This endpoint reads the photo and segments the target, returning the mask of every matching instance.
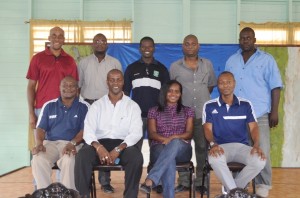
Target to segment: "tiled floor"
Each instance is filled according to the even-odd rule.
[[[273,188],[270,192],[269,198],[300,198],[300,191],[299,182],[298,178],[300,178],[300,168],[294,169],[273,168]],[[0,198],[14,198],[21,197],[28,193],[32,194],[33,190],[31,170],[32,168],[28,167],[4,176],[0,178]],[[123,180],[124,176],[124,172],[120,171],[112,171],[112,184],[115,188],[116,192],[112,194],[106,194],[102,192],[98,184],[97,185],[97,198],[121,198],[124,189]],[[211,184],[211,197],[213,198],[220,193],[220,184],[212,173]],[[184,198],[188,197],[188,193],[186,192],[176,194],[176,198]],[[156,194],[154,191],[151,195],[151,198],[160,198],[163,196]],[[143,175],[141,181],[144,181],[146,174],[146,169],[143,169]],[[147,196],[140,192],[138,198],[143,198]],[[200,193],[196,193],[196,198],[200,197]]]

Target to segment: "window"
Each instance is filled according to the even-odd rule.
[[[131,22],[126,20],[122,21],[103,21],[95,22],[73,21],[69,21],[47,20],[30,20],[30,32],[31,40],[30,38],[31,46],[31,56],[45,49],[45,43],[48,42],[48,38],[50,29],[56,26],[61,27],[65,32],[65,42],[69,42],[73,43],[78,42],[91,43],[94,36],[98,33],[103,33],[107,37],[108,43],[129,43],[132,41]]]
[[[299,45],[300,43],[300,23],[298,22],[287,22],[287,23],[269,22],[260,24],[252,23],[241,22],[240,25],[240,30],[241,30],[245,27],[250,27],[254,29],[256,37],[256,43],[259,44],[282,45]]]
[[[256,43],[259,44],[283,44],[287,43],[287,31],[283,30],[265,30],[255,29]]]

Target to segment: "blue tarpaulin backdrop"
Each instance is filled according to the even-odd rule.
[[[239,46],[236,44],[201,44],[200,49],[199,56],[209,59],[213,64],[215,72],[217,76],[223,71],[227,59],[238,50]],[[140,58],[139,48],[139,44],[123,44],[116,43],[112,44],[109,44],[108,53],[109,54],[118,59],[121,63],[124,71],[128,65]],[[182,44],[155,44],[155,53],[154,55],[156,59],[162,63],[168,68],[170,67],[171,63],[183,57]],[[215,88],[212,94],[212,99],[218,96],[217,88]]]

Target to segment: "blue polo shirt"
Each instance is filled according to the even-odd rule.
[[[82,131],[84,127],[84,121],[89,105],[85,102],[78,99],[80,98],[75,98],[71,106],[68,109],[62,102],[61,96],[59,98],[49,101],[45,103],[42,109],[37,123],[37,127],[45,130],[46,134],[45,139],[50,141],[61,140],[65,140],[69,141],[73,139],[81,129]]]
[[[235,77],[236,83],[235,91],[234,92],[238,97],[242,97],[250,101],[253,105],[255,113],[258,118],[271,111],[271,90],[278,87],[282,89],[283,85],[280,73],[277,64],[272,55],[258,49],[256,51],[249,59],[245,64],[244,62],[241,49],[240,49],[228,59],[226,63],[225,70],[233,73]]]
[[[241,143],[249,145],[248,127],[248,123],[252,122],[256,122],[256,118],[250,101],[241,98],[234,95],[234,103],[230,106],[223,101],[221,97],[216,98],[209,101],[204,104],[203,111],[203,123],[212,123],[212,127],[214,139],[218,144],[233,143],[233,142],[237,143]]]

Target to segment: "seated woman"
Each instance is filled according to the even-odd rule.
[[[149,194],[152,188],[161,182],[163,187],[163,197],[170,198],[175,196],[174,188],[176,172],[176,163],[181,162],[189,162],[192,155],[192,148],[190,142],[192,137],[194,112],[193,109],[185,106],[181,104],[182,87],[180,83],[175,80],[171,80],[161,87],[159,98],[159,105],[150,109],[148,113],[148,128],[149,138],[151,139],[150,154],[150,161],[155,164],[150,171],[144,183],[143,183],[139,189]]]

